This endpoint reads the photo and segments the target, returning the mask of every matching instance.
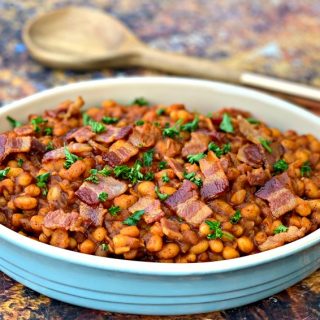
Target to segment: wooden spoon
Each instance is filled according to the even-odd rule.
[[[122,23],[111,16],[101,11],[86,7],[67,7],[36,17],[25,25],[23,32],[23,39],[31,54],[34,58],[46,66],[63,69],[83,70],[96,69],[107,67],[122,67],[137,66],[155,69],[174,74],[218,80],[256,87],[281,93],[320,101],[320,90],[303,85],[247,72],[242,72],[227,68],[211,61],[153,49],[142,42]]]

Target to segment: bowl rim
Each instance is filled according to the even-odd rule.
[[[235,271],[257,266],[279,260],[303,251],[320,242],[320,229],[316,230],[304,237],[292,242],[277,248],[247,256],[240,257],[235,259],[218,261],[186,264],[174,263],[160,263],[140,261],[135,261],[101,257],[76,252],[48,245],[24,236],[0,224],[0,238],[24,250],[53,259],[101,270],[148,275],[175,276],[179,276],[212,274]],[[135,77],[113,78],[85,81],[54,87],[10,103],[0,108],[0,117],[5,115],[30,103],[35,102],[44,98],[49,99],[54,96],[70,92],[73,90],[81,90],[85,91],[91,88],[103,87],[113,85],[147,84],[168,85],[187,85],[195,87],[206,87],[227,93],[231,91],[239,96],[251,98],[269,103],[275,107],[298,115],[306,119],[319,125],[320,123],[320,118],[309,112],[295,105],[280,99],[255,90],[234,85],[213,81],[176,77]]]

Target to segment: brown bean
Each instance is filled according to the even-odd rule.
[[[20,196],[14,199],[14,205],[18,208],[24,210],[30,210],[35,208],[38,204],[38,200],[35,198],[28,196]]]
[[[163,247],[157,254],[160,259],[172,259],[177,256],[180,250],[179,246],[177,244],[173,243],[167,243],[169,244],[165,244]]]

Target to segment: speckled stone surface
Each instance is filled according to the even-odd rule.
[[[157,74],[153,71],[137,69],[123,70],[104,70],[88,73],[65,72],[44,68],[30,58],[22,41],[20,33],[24,22],[34,15],[58,7],[73,4],[97,7],[107,11],[123,21],[143,40],[153,47],[205,57],[218,61],[222,64],[241,69],[251,70],[320,87],[320,2],[316,0],[272,0],[268,1],[252,0],[85,0],[57,1],[26,0],[22,1],[0,0],[0,105],[45,89],[54,86],[87,79],[94,79],[115,76]],[[307,279],[280,294],[247,306],[230,310],[193,316],[161,317],[134,316],[90,310],[66,304],[43,296],[25,287],[0,273],[0,320],[31,319],[79,320],[86,319],[100,320],[105,319],[119,320],[186,319],[216,320],[221,319],[274,319],[281,320],[304,319],[320,319],[320,270]]]

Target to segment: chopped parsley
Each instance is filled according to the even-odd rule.
[[[119,120],[119,118],[114,117],[110,117],[106,116],[102,118],[102,122],[104,122],[106,124],[114,124],[118,122]]]
[[[54,146],[52,141],[48,142],[48,143],[45,149],[47,151],[49,151],[54,150]]]
[[[98,171],[98,174],[100,174],[104,176],[108,176],[111,175],[112,171],[113,170],[106,168],[108,167],[104,167],[103,169]]]
[[[37,176],[36,178],[37,182],[36,185],[40,188],[42,189],[42,193],[45,197],[47,195],[48,191],[47,187],[47,183],[50,177],[50,173],[48,172]]]
[[[92,132],[97,133],[101,133],[105,131],[106,129],[105,125],[99,122],[93,120],[88,114],[84,113],[83,116],[83,124],[85,125],[89,125],[91,128]]]
[[[251,124],[259,124],[262,123],[258,120],[254,118],[250,117],[245,119]]]
[[[167,174],[166,171],[162,176],[162,178],[161,176],[162,181],[166,183],[170,181],[170,179]]]
[[[135,123],[136,126],[141,126],[145,123],[144,120],[137,120]]]
[[[89,125],[91,120],[92,120],[90,116],[88,114],[84,113],[83,113],[82,117],[84,127],[85,126]]]
[[[167,166],[167,162],[165,161],[160,161],[158,165],[160,171],[161,170],[162,170],[166,168]]]
[[[273,232],[275,233],[273,234],[278,234],[280,233],[287,232],[288,229],[289,228],[281,224],[276,228],[275,228]]]
[[[2,170],[0,170],[0,181],[3,180],[4,180],[4,179],[7,175],[10,170],[10,168],[8,167]]]
[[[212,221],[206,220],[205,222],[209,227],[212,231],[211,233],[207,235],[207,238],[211,240],[213,239],[222,238],[222,237],[224,234],[221,228],[221,223],[218,221]]]
[[[193,132],[197,130],[198,128],[199,121],[199,117],[197,116],[195,116],[194,120],[191,122],[189,122],[181,126],[181,130],[184,131]]]
[[[145,212],[145,210],[137,210],[139,211],[135,211],[133,214],[123,221],[123,224],[130,225],[128,226],[133,226],[137,224],[138,223]]]
[[[301,176],[304,177],[310,177],[312,169],[311,168],[310,163],[311,162],[308,161],[304,162],[300,169]]]
[[[127,180],[129,179],[130,167],[129,167],[126,165],[119,165],[114,167],[113,171],[116,177],[119,177],[125,180]]]
[[[281,159],[277,161],[273,164],[273,168],[275,172],[276,173],[281,173],[287,170],[288,169],[288,165],[286,161],[282,159]]]
[[[149,104],[149,102],[143,97],[139,97],[135,99],[131,102],[131,105],[148,106]]]
[[[19,168],[20,166],[20,169],[23,165],[24,160],[20,158],[17,160],[17,164]]]
[[[167,123],[166,128],[163,129],[163,136],[166,137],[174,138],[175,136],[179,136],[180,132],[180,128],[179,127],[181,123],[182,120],[180,119],[171,127],[169,127]]]
[[[195,184],[199,187],[201,187],[203,183],[201,179],[196,177],[196,173],[194,172],[192,172],[188,173],[184,172],[184,178],[194,183]]]
[[[233,224],[237,224],[241,219],[242,218],[240,210],[236,210],[235,214],[231,216],[230,221]]]
[[[85,179],[85,181],[87,181],[91,182],[95,184],[97,184],[99,183],[99,179],[97,175],[98,174],[105,176],[107,176],[111,174],[112,172],[112,170],[105,168],[101,169],[103,170],[91,169],[90,172],[90,176]]]
[[[161,193],[157,185],[155,188],[155,191],[159,199],[162,201],[166,200],[169,196],[168,194]]]
[[[14,128],[22,126],[22,123],[21,122],[16,120],[13,118],[9,116],[6,117],[7,120],[10,124],[12,128]]]
[[[104,192],[101,192],[98,196],[98,200],[102,202],[105,202],[106,201],[108,197],[108,193]]]
[[[219,159],[222,155],[223,155],[231,151],[231,144],[229,143],[223,145],[221,149],[219,146],[212,142],[210,142],[208,146],[208,149],[214,152]]]
[[[102,242],[101,247],[103,251],[108,251],[109,249],[109,248],[108,244],[104,243],[103,244]]]
[[[147,167],[150,167],[152,164],[154,151],[155,150],[151,149],[147,151],[143,154],[143,165]]]
[[[122,209],[118,206],[112,206],[108,209],[108,213],[109,212],[111,216],[116,216],[121,210]]]
[[[270,146],[271,142],[265,139],[261,138],[259,140],[262,146],[270,153],[272,153],[272,148]]]
[[[33,126],[34,131],[38,133],[39,131],[40,133],[41,127],[40,129],[39,125],[47,122],[49,120],[45,120],[41,117],[39,116],[31,120],[31,123]]]
[[[226,113],[224,113],[223,116],[222,122],[220,124],[220,129],[225,132],[229,133],[233,133],[234,131],[233,125],[231,119],[231,117]]]
[[[53,133],[53,128],[49,127],[46,127],[44,130],[45,135],[52,135]]]
[[[165,109],[161,108],[157,110],[156,113],[158,116],[163,115],[165,113]]]
[[[77,155],[70,153],[70,151],[66,148],[68,147],[64,146],[64,151],[66,158],[64,165],[65,168],[68,169],[70,168],[72,164],[79,160],[80,160],[80,156],[79,158]]]
[[[154,173],[152,172],[147,172],[144,176],[144,180],[148,181],[152,181],[154,178]]]
[[[192,164],[199,163],[200,160],[206,156],[204,153],[197,153],[199,154],[189,155],[187,156],[188,162]]]
[[[114,168],[114,173],[116,176],[126,180],[129,180],[133,183],[131,184],[135,184],[139,181],[143,180],[144,178],[144,176],[140,171],[142,167],[142,164],[140,160],[137,160],[133,166],[132,168],[128,167],[127,165],[123,165],[117,166]]]

